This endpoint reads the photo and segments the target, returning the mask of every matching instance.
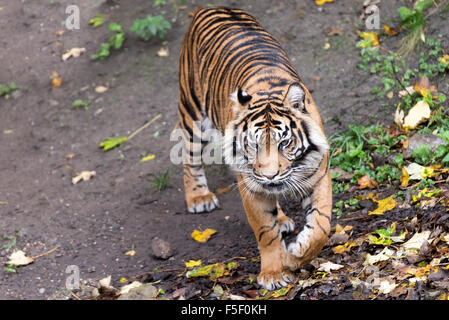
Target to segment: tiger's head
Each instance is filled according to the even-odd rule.
[[[313,114],[318,112],[313,105],[307,106],[306,102],[310,103],[309,97],[306,101],[306,92],[298,83],[293,83],[286,90],[270,91],[261,90],[250,94],[239,88],[232,94],[231,99],[233,103],[234,118],[228,125],[225,133],[224,154],[225,162],[235,170],[242,174],[245,188],[248,192],[260,192],[270,194],[278,194],[288,192],[294,192],[303,197],[310,193],[311,179],[317,172],[329,148],[320,123],[315,120]]]

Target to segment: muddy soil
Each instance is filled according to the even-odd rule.
[[[163,41],[142,42],[129,30],[135,19],[165,10],[168,18],[174,18],[173,6],[169,2],[162,8],[154,8],[152,1],[138,0],[116,1],[23,0],[2,2],[0,6],[0,83],[4,84],[13,81],[22,88],[7,99],[0,97],[0,232],[3,237],[0,261],[3,265],[14,249],[21,249],[32,257],[57,247],[54,252],[37,258],[34,263],[18,269],[16,273],[0,270],[0,299],[44,299],[63,298],[59,293],[66,283],[68,266],[77,266],[81,279],[100,279],[112,274],[112,284],[118,288],[121,277],[130,278],[159,269],[183,267],[185,260],[200,259],[208,263],[239,257],[258,258],[257,246],[247,221],[236,189],[219,196],[221,209],[208,214],[190,214],[186,212],[182,187],[182,167],[170,162],[169,151],[175,143],[169,139],[177,121],[178,71],[178,55],[182,39],[190,21],[188,13],[198,6],[219,5],[238,7],[249,11],[279,40],[295,65],[301,77],[311,90],[321,112],[327,135],[354,123],[367,123],[392,119],[392,108],[381,108],[369,94],[373,85],[367,81],[368,75],[357,68],[359,53],[355,45],[364,23],[359,18],[363,1],[352,0],[319,7],[307,0],[285,1],[187,1]],[[89,58],[109,36],[107,24],[95,29],[87,23],[98,13],[108,14],[108,21],[121,24],[126,34],[125,46],[103,61],[93,61]],[[160,113],[162,118],[119,148],[105,153],[97,145],[107,137],[128,135]],[[211,190],[226,187],[236,182],[233,173],[219,165],[207,169]],[[380,10],[382,24],[393,24],[397,19],[396,9],[409,1],[381,1]],[[167,241],[175,254],[168,260],[159,260],[153,256],[150,245],[154,236]],[[67,30],[64,25],[67,5],[76,4],[80,10],[80,30]],[[190,235],[193,229],[213,228],[218,232],[204,245],[193,241]],[[449,27],[444,17],[436,16],[429,26],[429,34],[449,34]],[[169,186],[158,193],[153,186],[154,175],[159,175],[169,170]],[[74,47],[86,47],[86,54],[62,62],[61,54]],[[96,171],[96,177],[72,185],[72,177],[84,170]],[[247,261],[242,264],[245,272],[257,274],[259,266],[257,261]],[[50,82],[52,71],[62,76],[62,86],[53,89]],[[71,105],[78,98],[89,102],[89,109],[75,108]],[[327,36],[324,30],[333,27],[342,28],[343,35]],[[155,154],[156,158],[147,162],[139,162],[143,154]],[[157,53],[162,46],[168,47],[169,57],[160,57]],[[104,93],[97,93],[94,89],[100,85],[110,88]],[[131,250],[136,252],[134,256],[124,254]]]

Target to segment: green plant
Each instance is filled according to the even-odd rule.
[[[125,35],[120,25],[116,23],[113,23],[109,24],[109,31],[115,33],[114,35],[110,37],[106,43],[102,43],[100,49],[98,53],[94,54],[89,57],[93,60],[97,60],[98,59],[102,60],[108,57],[109,57],[111,49],[116,49],[116,50],[121,48],[125,39]]]
[[[89,108],[89,103],[88,101],[84,101],[81,99],[76,99],[72,104],[72,106],[76,108],[77,109],[82,107],[83,108],[86,110],[90,109]]]
[[[152,176],[154,176],[152,184],[155,189],[159,192],[164,190],[166,189],[168,185],[169,175],[169,171],[167,170],[166,172],[158,175],[159,174],[155,174]]]
[[[413,10],[406,7],[401,7],[398,9],[401,19],[401,25],[408,31],[408,35],[401,39],[399,48],[398,52],[403,56],[407,56],[416,48],[420,41],[425,42],[425,30],[426,22],[424,14],[424,11],[429,8],[433,5],[433,0],[420,0],[415,3]]]
[[[10,97],[11,92],[15,90],[19,90],[21,88],[13,82],[10,82],[10,83],[6,85],[0,84],[0,97],[4,95],[5,99],[9,99]]]
[[[150,40],[152,38],[157,36],[161,39],[165,37],[166,32],[171,29],[171,25],[162,15],[154,16],[149,15],[144,19],[136,19],[133,25],[130,30],[134,32],[141,38],[146,41]]]

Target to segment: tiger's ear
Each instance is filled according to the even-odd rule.
[[[248,94],[239,87],[238,88],[231,96],[231,99],[236,103],[240,104],[241,106],[245,106],[252,98],[252,96]]]
[[[295,83],[291,85],[290,86],[284,100],[284,105],[287,105],[291,107],[300,111],[304,111],[305,109],[305,93],[304,91],[299,84]]]

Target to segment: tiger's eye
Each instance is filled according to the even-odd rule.
[[[281,141],[279,145],[280,145],[281,149],[285,149],[290,143],[291,141],[291,139],[287,139],[282,141]]]

